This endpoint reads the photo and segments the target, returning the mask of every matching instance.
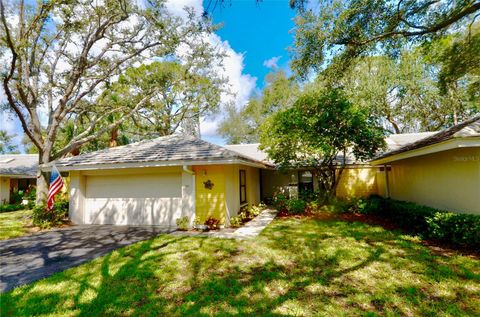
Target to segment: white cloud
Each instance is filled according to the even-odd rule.
[[[245,105],[256,88],[256,84],[257,78],[249,74],[243,73],[244,67],[244,53],[236,52],[230,45],[228,41],[221,39],[217,34],[211,34],[207,40],[215,47],[219,47],[225,51],[226,55],[223,60],[223,69],[219,68],[218,71],[220,75],[228,78],[229,87],[232,95],[226,94],[222,95],[222,104],[235,104],[238,110]],[[166,2],[166,6],[171,13],[178,16],[185,17],[186,13],[184,9],[191,6],[198,15],[202,14],[204,10],[203,5],[201,0],[171,0]],[[222,115],[217,115],[204,118],[202,118],[200,124],[201,135],[205,137],[217,136],[217,130],[218,124],[222,118]]]
[[[277,69],[278,67],[278,62],[281,58],[283,56],[275,56],[271,58],[267,60],[266,59],[263,63],[263,67],[264,66],[268,68]]]
[[[174,15],[182,17],[186,17],[186,12],[184,8],[189,7],[193,8],[196,13],[200,15],[202,14],[204,10],[203,7],[202,0],[169,0],[165,4],[169,12],[170,12]]]

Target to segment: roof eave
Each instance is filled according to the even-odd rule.
[[[150,167],[163,167],[180,166],[187,165],[185,166],[206,165],[231,164],[240,164],[260,168],[271,168],[271,165],[235,158],[233,159],[224,159],[220,160],[216,159],[196,160],[153,161],[149,162],[112,163],[98,164],[57,165],[58,171],[75,171],[88,170],[111,169],[139,168]],[[50,171],[52,164],[45,164],[40,167],[44,171]]]
[[[371,160],[369,164],[376,165],[380,165],[395,161],[426,155],[449,150],[458,148],[475,147],[480,147],[480,137],[468,137],[464,138],[455,138],[449,139],[445,141],[430,145],[415,149],[414,149],[399,153],[390,155],[388,153],[376,159]]]

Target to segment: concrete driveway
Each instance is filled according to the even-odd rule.
[[[18,238],[0,241],[0,292],[5,292],[17,286],[30,283],[39,279],[49,276],[93,259],[121,247],[157,236],[159,234],[173,231],[164,228],[148,226],[125,226],[93,225],[91,226],[77,226],[45,232]]]

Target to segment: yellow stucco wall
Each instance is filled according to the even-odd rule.
[[[220,220],[221,223],[225,223],[226,219],[226,205],[225,182],[225,172],[223,166],[215,165],[211,165],[209,166],[196,166],[192,169],[195,171],[196,205],[196,219],[202,224],[210,217]],[[213,184],[210,189],[206,187],[207,181]]]
[[[341,174],[339,183],[337,187],[337,197],[342,198],[367,197],[371,195],[377,193],[377,187],[376,176],[378,168],[372,167],[365,168],[345,168]]]
[[[7,204],[9,203],[10,189],[10,178],[6,177],[0,177],[0,205]]]
[[[259,168],[236,164],[230,165],[216,165],[194,166],[193,169],[195,173],[196,191],[196,216],[202,224],[209,217],[220,219],[222,224],[228,224],[230,218],[236,215],[241,207],[240,201],[239,174],[240,169],[245,170],[246,176],[247,204],[251,205],[258,204],[260,199]],[[214,185],[212,190],[206,189],[204,183],[210,179]]]
[[[480,214],[480,148],[460,148],[447,151],[391,162],[391,172],[389,172],[389,179],[390,197],[394,199],[414,202],[444,210],[469,213]]]

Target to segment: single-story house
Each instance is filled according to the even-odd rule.
[[[316,190],[318,186],[309,168],[280,172],[268,158],[266,154],[258,149],[258,144],[251,144],[218,146],[194,137],[182,135],[173,135],[62,159],[55,163],[60,171],[69,172],[70,219],[77,224],[157,225],[174,227],[177,218],[187,216],[192,222],[203,223],[211,216],[226,224],[246,204],[256,204],[272,196],[275,191],[286,188],[291,191],[306,189]],[[350,155],[345,159],[347,166],[342,174],[337,191],[338,197],[356,197],[377,194],[395,199],[411,201],[438,208],[461,212],[480,213],[480,117],[440,132],[390,135],[386,140],[389,149],[371,162],[357,162]]]
[[[376,180],[379,185],[379,194],[399,200],[409,201],[444,210],[480,214],[480,117],[476,117],[457,125],[379,156],[370,163],[374,166],[383,166],[385,171],[384,175]]]
[[[36,180],[38,168],[38,154],[7,154],[5,155],[0,155],[0,205],[10,203],[10,199],[13,193],[20,190],[26,190],[31,186],[36,184]]]
[[[171,135],[63,159],[56,162],[57,168],[61,171],[68,171],[70,178],[69,192],[70,200],[69,218],[76,224],[99,224],[176,226],[176,218],[187,216],[192,224],[194,219],[203,224],[210,216],[228,225],[230,217],[235,216],[243,205],[260,203],[260,169],[270,169],[275,167],[271,164],[257,160],[217,145],[212,144],[197,138],[183,135]]]

